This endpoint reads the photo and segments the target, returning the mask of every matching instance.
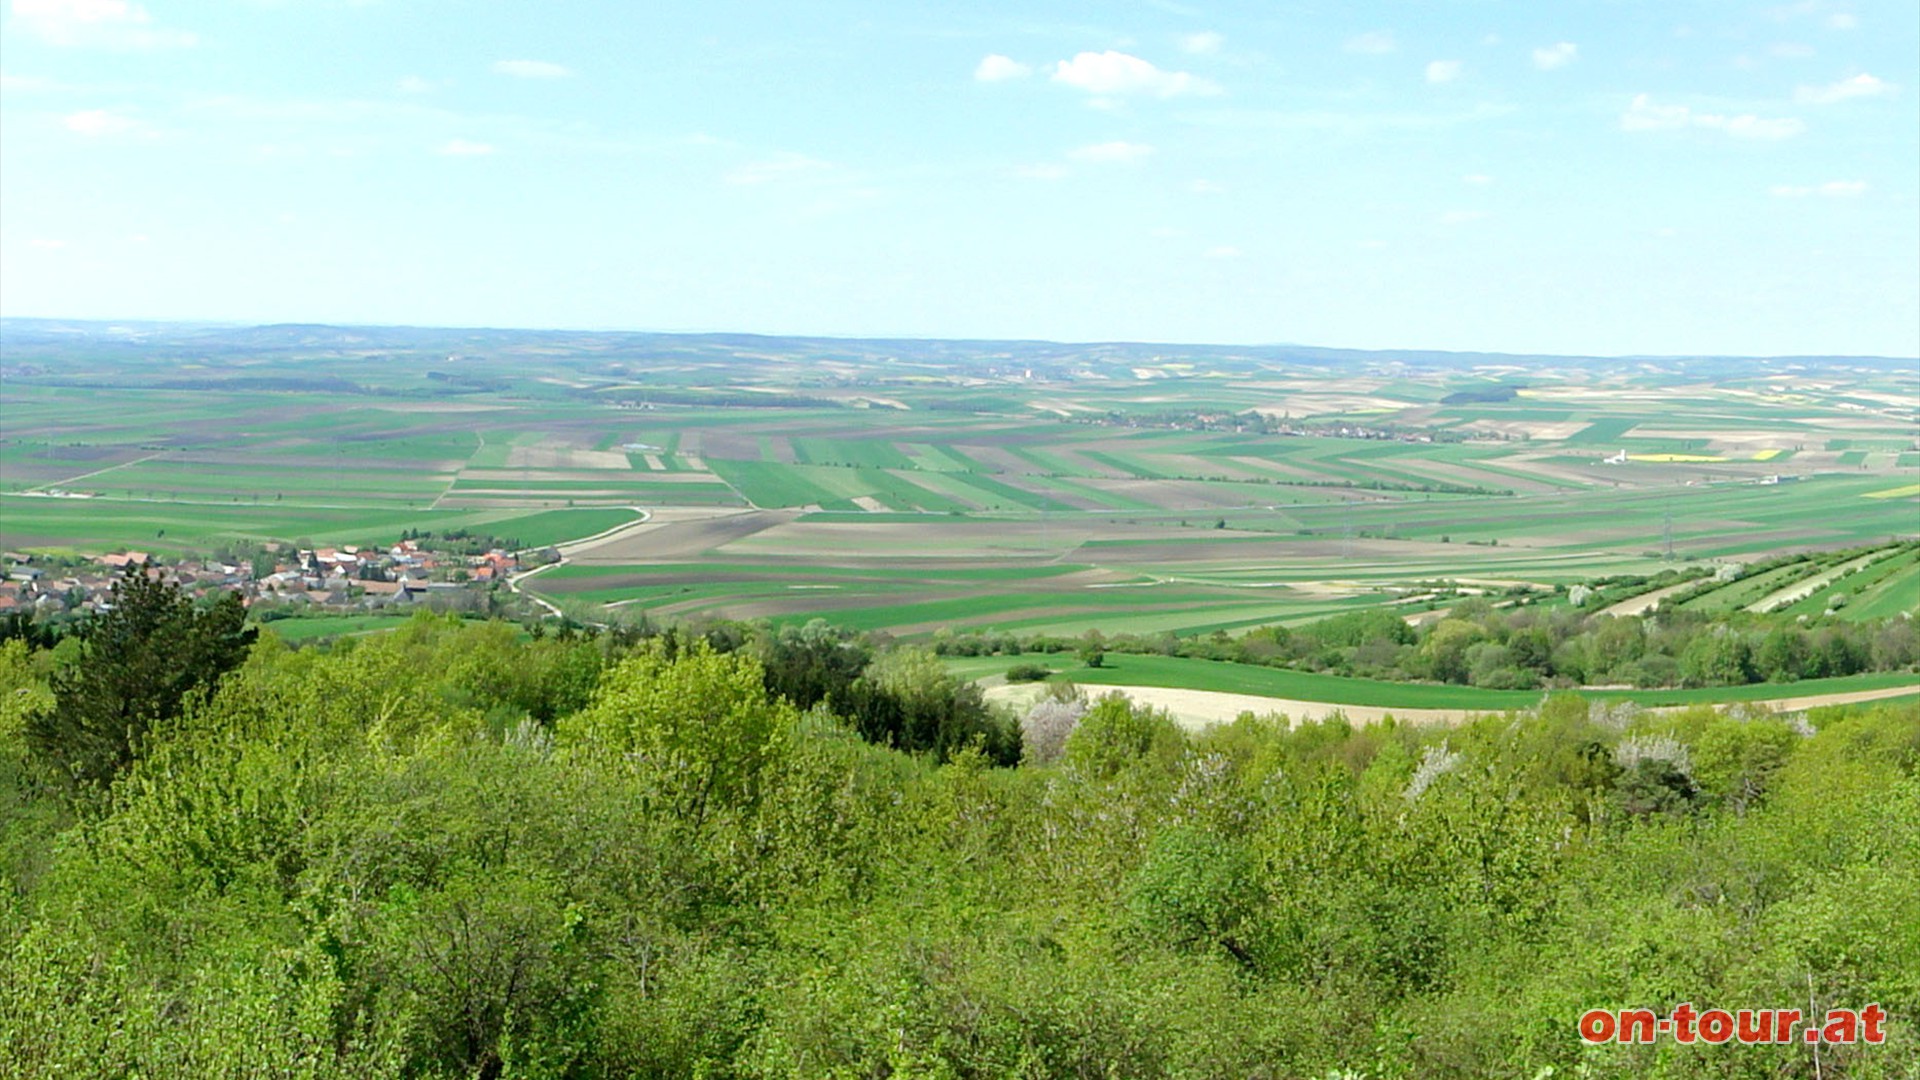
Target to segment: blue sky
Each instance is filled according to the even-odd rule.
[[[1920,4],[1892,2],[1221,3],[603,2],[8,0],[0,32],[0,310],[10,316],[348,322],[930,336],[1247,342],[1578,353],[1920,353]]]

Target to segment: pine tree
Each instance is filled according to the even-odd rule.
[[[35,753],[77,784],[104,787],[140,754],[145,737],[155,724],[179,716],[189,695],[210,689],[244,659],[257,631],[247,627],[239,593],[228,592],[211,606],[200,610],[179,586],[130,563],[113,589],[111,607],[93,616],[81,630],[83,653],[78,661],[53,675],[54,709],[31,720],[25,733]]]

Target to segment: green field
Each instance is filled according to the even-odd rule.
[[[1311,702],[1389,708],[1429,708],[1500,711],[1535,707],[1546,694],[1542,691],[1497,691],[1464,686],[1373,681],[1220,661],[1108,652],[1100,668],[1087,668],[1068,653],[950,659],[947,666],[958,675],[972,679],[1002,674],[1015,663],[1028,662],[1051,666],[1059,672],[1055,679],[1107,685],[1175,688],[1252,695]],[[1579,691],[1594,700],[1625,700],[1648,706],[1770,700],[1910,686],[1920,695],[1920,676],[1910,673],[1860,675],[1789,683],[1694,689]]]
[[[11,551],[191,550],[234,540],[385,542],[407,529],[481,531],[538,546],[600,533],[642,506],[669,524],[533,580],[550,597],[669,615],[804,621],[815,616],[912,637],[950,628],[1204,632],[1302,620],[1431,593],[1437,582],[1478,581],[1548,590],[1605,577],[1882,543],[1920,528],[1908,415],[1890,403],[1915,396],[1910,370],[1843,364],[1780,404],[1774,375],[1729,362],[1700,375],[1696,363],[1506,358],[1492,371],[1376,353],[1330,358],[1281,349],[762,340],[749,349],[714,341],[622,335],[412,332],[401,346],[220,340],[118,352],[12,337],[0,346],[21,373],[0,384],[0,545]],[[1857,575],[1834,619],[1877,618],[1915,609],[1912,559]],[[1695,610],[1730,613],[1802,571],[1790,569],[1694,597]],[[1517,398],[1453,400],[1459,391],[1520,384]],[[723,522],[745,509],[777,515],[736,531]],[[1792,612],[1826,619],[1827,589]],[[457,370],[418,362],[458,354]],[[1620,448],[1645,460],[1604,464]]]
[[[258,624],[265,633],[270,633],[288,643],[301,643],[335,637],[378,632],[395,629],[402,625],[406,615],[346,615],[302,616],[278,619]]]
[[[596,533],[636,518],[632,511],[619,509],[500,510],[408,510],[370,506],[324,507],[277,504],[245,504],[53,499],[0,494],[0,514],[7,546],[80,551],[138,548],[185,550],[215,546],[236,540],[311,540],[323,544],[391,544],[407,529],[441,532],[460,529],[520,540],[524,546],[537,547]]]

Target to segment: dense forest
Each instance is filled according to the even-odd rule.
[[[925,650],[885,648],[824,627],[553,634],[421,614],[397,631],[297,650],[245,628],[235,603],[195,606],[168,585],[129,575],[111,610],[61,642],[13,634],[0,653],[0,1076],[285,1077],[1900,1077],[1920,1069],[1920,706],[1907,702],[1789,717],[1591,705],[1575,696],[1449,729],[1249,719],[1195,734],[1118,697],[1089,702],[1064,686],[1019,718],[998,715]],[[1881,1046],[1584,1046],[1574,1024],[1588,1007],[1671,1009],[1684,1001],[1703,1007],[1884,1007],[1893,1017]]]

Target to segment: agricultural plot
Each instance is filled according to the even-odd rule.
[[[719,341],[612,335],[505,334],[389,353],[366,344],[303,351],[250,338],[104,361],[100,352],[0,343],[0,541],[8,549],[178,548],[242,537],[339,543],[384,539],[408,528],[470,527],[544,544],[597,534],[644,506],[655,520],[529,583],[570,602],[790,621],[817,615],[914,636],[948,626],[1199,631],[1302,619],[1429,594],[1435,582],[1548,587],[1674,565],[1879,544],[1920,530],[1916,387],[1909,368],[1817,361],[1780,365],[1492,358],[1454,360],[1170,346]],[[1845,590],[1836,619],[1910,611],[1917,560],[1893,556],[1782,610],[1795,616]],[[1700,610],[1735,610],[1797,580],[1792,568],[1695,597]]]
[[[99,499],[60,499],[0,494],[0,534],[10,549],[94,552],[134,548],[163,551],[199,551],[234,541],[311,541],[326,544],[388,544],[408,529],[438,531],[462,529],[518,539],[526,546],[545,546],[571,537],[589,535],[635,517],[629,510],[563,509],[531,513],[523,509],[428,510],[374,505],[331,507],[278,503],[246,504]]]
[[[1086,668],[1070,654],[946,658],[946,666],[958,677],[974,680],[991,679],[1017,663],[1030,663],[1053,668],[1053,680],[1119,686],[1162,687],[1374,708],[1447,709],[1493,712],[1535,708],[1545,695],[1540,691],[1505,691],[1453,685],[1415,684],[1342,677],[1285,669],[1181,657],[1107,653],[1101,668]],[[1920,693],[1911,676],[1895,673],[1806,680],[1791,684],[1771,684],[1691,690],[1629,690],[1579,691],[1579,695],[1597,701],[1631,701],[1647,707],[1682,706],[1702,702],[1750,701],[1893,690],[1908,686]]]
[[[1910,554],[1875,567],[1872,575],[1863,574],[1860,580],[1846,583],[1851,602],[1837,614],[1841,618],[1853,620],[1888,618],[1904,614],[1920,616],[1920,554]]]

